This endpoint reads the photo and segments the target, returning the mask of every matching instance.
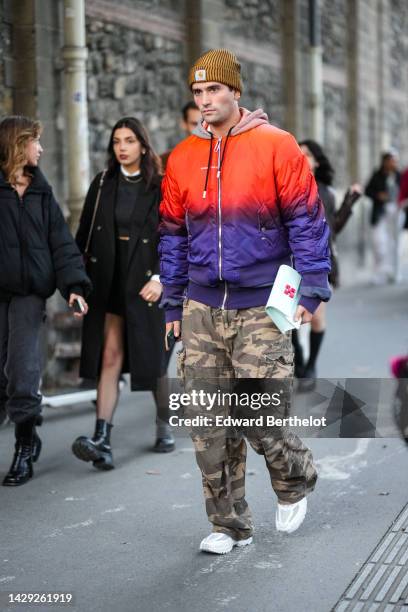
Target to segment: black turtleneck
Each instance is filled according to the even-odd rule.
[[[117,236],[130,236],[131,217],[139,195],[142,182],[141,175],[135,179],[126,180],[122,172],[120,172],[119,177],[115,209],[115,217]]]

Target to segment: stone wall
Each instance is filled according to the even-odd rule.
[[[224,21],[223,25],[229,34],[235,36],[244,37],[251,40],[260,41],[264,44],[269,43],[280,49],[282,14],[281,16],[282,4],[279,0],[224,0]]]
[[[0,3],[0,117],[11,113],[13,108],[12,92],[11,57],[11,24],[6,13],[3,0]]]
[[[183,42],[151,32],[128,28],[120,24],[87,18],[87,44],[89,53],[88,66],[88,104],[90,135],[91,166],[93,174],[104,166],[105,154],[111,128],[120,117],[134,115],[146,124],[155,147],[159,153],[176,144],[180,138],[179,123],[180,110],[188,98],[187,88],[183,87],[186,71]]]

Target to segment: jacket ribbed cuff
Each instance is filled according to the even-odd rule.
[[[182,319],[182,307],[176,307],[178,308],[166,309],[165,312],[165,317],[166,323],[177,321],[181,321]]]
[[[84,297],[84,293],[83,288],[81,285],[74,285],[69,288],[69,296],[73,293],[82,297]],[[69,297],[68,298],[69,300]]]
[[[331,296],[331,291],[328,280],[328,275],[329,271],[325,270],[324,271],[308,272],[300,272],[302,279],[300,289],[301,298],[316,298],[320,301],[328,301]]]
[[[312,298],[304,296],[302,296],[299,301],[299,305],[303,306],[306,310],[312,314],[315,312],[321,302],[321,300],[317,298]]]

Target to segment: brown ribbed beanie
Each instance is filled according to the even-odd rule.
[[[234,53],[226,49],[216,49],[209,51],[201,56],[194,64],[190,70],[189,77],[189,84],[190,90],[193,83],[200,82],[209,82],[213,81],[227,85],[237,90],[242,93],[243,85],[241,78],[241,67]]]

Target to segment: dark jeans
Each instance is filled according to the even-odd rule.
[[[45,300],[34,295],[26,296],[13,296],[10,301],[0,303],[0,412],[5,408],[11,421],[15,423],[21,423],[41,414],[41,395],[39,391],[41,372],[41,360],[40,337],[41,327],[45,317]]]

